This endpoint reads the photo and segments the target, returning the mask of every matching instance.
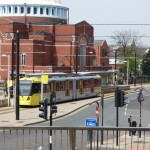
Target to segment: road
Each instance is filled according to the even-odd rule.
[[[0,132],[0,141],[3,141],[4,138],[6,143],[0,142],[0,144],[5,150],[15,149],[19,142],[20,150],[22,145],[25,147],[29,146],[31,149],[35,149],[39,146],[42,141],[49,141],[47,140],[49,137],[49,133],[44,131],[14,131],[9,132],[7,131]],[[93,104],[85,107],[79,110],[78,111],[66,116],[59,119],[53,120],[53,126],[85,126],[85,118],[94,118],[95,116],[95,109],[96,103]],[[126,100],[130,103],[125,107],[119,108],[119,126],[122,127],[127,127],[129,126],[128,122],[128,118],[132,113],[132,119],[137,121],[139,125],[139,103],[136,99],[137,97],[137,93],[133,93],[135,94],[128,94],[128,100]],[[104,104],[104,126],[116,126],[116,109],[114,106],[114,98],[108,98],[110,99],[105,99]],[[150,122],[148,117],[149,117],[150,110],[148,109],[150,104],[150,92],[144,93],[145,97],[144,96],[144,100],[142,103],[142,127],[145,126],[149,126]],[[67,130],[66,133],[62,132],[62,133],[58,131],[54,141],[59,140],[57,141],[61,141],[63,136],[63,142],[67,142],[68,140],[66,135],[68,134]],[[83,132],[85,133],[80,133],[79,137],[80,136],[85,137],[83,142],[86,143],[87,141],[87,132]],[[49,126],[49,121],[42,123],[34,125],[36,126]],[[53,143],[53,146],[58,147],[61,145],[61,144]],[[112,138],[114,133],[109,133],[109,137],[107,138]],[[101,108],[100,111],[100,116],[99,114],[100,120],[100,127],[101,125]],[[43,140],[40,138],[43,133]],[[106,137],[107,133],[104,133],[104,137]],[[80,144],[80,138],[78,138],[79,142]],[[16,142],[13,141],[18,141],[16,145]],[[66,146],[62,144],[63,146],[64,147]],[[61,148],[57,148],[55,149],[59,149]],[[146,111],[147,115],[145,113]],[[5,137],[4,135],[5,132]],[[46,149],[48,148],[47,146]]]
[[[95,118],[95,111],[96,103],[95,103],[91,105],[83,108],[69,115],[59,119],[53,120],[53,126],[85,126],[85,119],[88,118]],[[136,121],[138,126],[139,122],[140,116],[140,104],[137,100],[137,94],[139,93],[133,93],[125,95],[129,98],[125,101],[129,104],[121,108],[119,108],[119,126],[122,127],[128,127],[129,125],[128,120],[129,116],[132,116],[132,121]],[[114,106],[114,98],[109,98],[104,100],[104,108],[103,125],[106,126],[116,126],[116,109]],[[149,119],[150,109],[149,111],[150,101],[150,92],[145,92],[143,93],[144,97],[144,101],[142,103],[142,107],[141,111],[142,117],[141,115],[142,121],[142,126],[145,127],[149,126],[150,122]],[[49,120],[48,122],[40,123],[41,124],[36,124],[36,126],[49,126]],[[100,123],[100,127],[102,123],[101,121],[102,119],[101,113],[102,115],[101,109],[101,107],[99,113]]]

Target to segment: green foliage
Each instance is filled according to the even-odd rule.
[[[150,49],[143,57],[142,64],[141,68],[142,67],[143,76],[144,75],[146,75],[150,76]]]
[[[122,51],[121,50],[118,54],[118,58],[120,61],[120,65],[118,65],[118,66],[122,72],[126,73],[127,71],[127,61],[129,61],[129,65],[128,72],[129,73],[132,75],[134,75],[136,70],[136,74],[140,74],[139,73],[139,68],[138,70],[139,62],[139,56],[140,55],[136,54],[136,60],[135,58],[135,50],[133,51],[134,50],[130,47],[128,47],[127,49],[126,47],[125,55],[124,57],[124,52]],[[136,64],[135,62],[136,61]]]

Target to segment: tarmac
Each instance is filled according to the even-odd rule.
[[[8,106],[6,107],[0,107],[0,127],[6,127],[19,126],[23,126],[40,122],[43,122],[44,120],[43,118],[39,118],[39,112],[40,114],[39,107],[25,108],[19,108],[19,120],[16,120],[16,108],[13,106]],[[85,106],[92,102],[101,100],[100,99],[100,97],[95,97],[97,98],[92,98],[80,100],[68,102],[66,103],[57,104],[57,113],[53,115],[53,118],[58,118],[68,114],[77,110],[80,108]],[[141,87],[141,84],[136,84],[136,86],[132,85],[130,85],[130,90],[126,91],[129,92],[135,92],[134,89],[140,87]],[[114,95],[114,93],[108,93],[104,94],[104,99],[108,98],[109,97],[113,97]],[[143,84],[142,83],[142,87],[146,89],[150,89],[150,84]],[[2,95],[0,98],[0,100],[1,102],[4,98]],[[49,115],[50,106],[48,106],[48,113]]]
[[[39,107],[25,108],[19,108],[19,120],[16,120],[16,110],[14,106],[8,106],[4,107],[0,107],[0,127],[17,127],[35,124],[36,123],[43,122],[44,120],[45,119],[39,118],[39,112],[40,114]],[[147,137],[146,139],[147,141],[146,142],[144,137],[143,137],[139,140],[138,136],[133,137],[129,136],[128,135],[125,139],[125,135],[124,135],[120,137],[120,142],[119,146],[116,146],[114,142],[117,139],[110,139],[103,145],[102,145],[101,149],[106,149],[106,145],[108,150],[111,149],[118,150],[116,149],[123,150],[125,149],[130,150],[144,150],[148,150],[150,149],[150,145],[149,140],[150,142],[150,137]],[[64,116],[73,112],[83,107],[84,107],[90,103],[95,101],[99,101],[100,99],[100,97],[95,97],[97,98],[92,98],[63,103],[59,104],[57,104],[58,112],[52,116],[54,117],[52,118],[58,118]],[[140,84],[136,84],[136,86],[132,85],[130,85],[130,90],[127,90],[128,93],[135,92],[134,89],[142,86]],[[104,96],[104,100],[109,97],[114,97],[114,92],[110,93],[105,93]],[[150,89],[150,84],[143,84],[142,87],[148,90]],[[4,101],[5,98],[5,102],[7,101],[7,97],[0,96],[0,101]],[[50,109],[50,105],[48,108],[48,112]],[[131,143],[132,140],[132,145]]]

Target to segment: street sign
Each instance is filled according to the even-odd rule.
[[[144,98],[142,92],[139,96],[138,101],[140,102],[144,101]]]
[[[41,82],[47,84],[48,82],[48,75],[41,75]]]
[[[86,118],[86,127],[96,127],[97,123],[97,120],[94,118]]]

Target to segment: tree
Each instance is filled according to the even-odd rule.
[[[142,68],[143,75],[147,75],[150,76],[150,48],[149,51],[144,55],[142,60],[142,64],[141,68]]]
[[[138,73],[139,57],[139,56],[136,52],[138,48],[140,45],[140,40],[141,36],[138,31],[124,30],[121,31],[116,31],[114,32],[114,36],[111,37],[114,41],[119,47],[118,51],[117,55],[118,54],[117,58],[123,63],[121,63],[122,65],[125,60],[129,60],[129,67],[130,65],[129,70],[130,74],[135,74],[135,68]],[[126,72],[126,65],[122,68],[123,72]],[[135,57],[135,52],[136,54],[136,60]]]

